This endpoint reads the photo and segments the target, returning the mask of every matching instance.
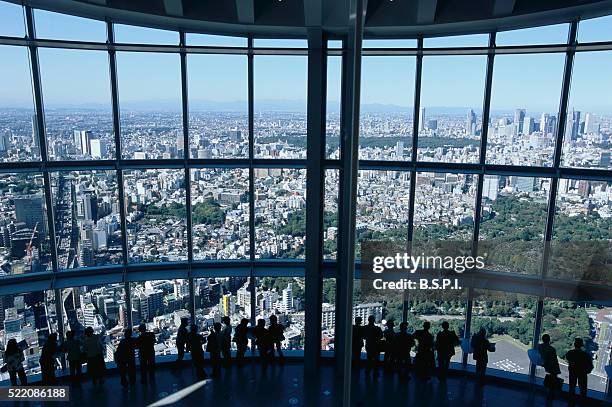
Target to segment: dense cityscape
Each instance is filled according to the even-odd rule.
[[[123,186],[119,185],[116,170],[57,171],[49,173],[52,211],[48,211],[42,173],[3,173],[0,177],[1,220],[0,249],[2,273],[7,276],[52,270],[48,213],[53,214],[59,270],[122,264],[124,235],[130,263],[187,261],[187,233],[193,234],[193,260],[236,260],[249,258],[249,171],[247,162],[244,168],[190,168],[190,185],[186,185],[184,169],[131,169],[122,172]],[[2,344],[15,337],[28,343],[28,372],[36,374],[41,343],[60,325],[79,334],[89,325],[106,340],[106,361],[110,361],[129,316],[134,326],[144,321],[156,334],[158,356],[175,354],[176,331],[181,317],[188,316],[189,290],[188,280],[161,280],[131,283],[129,306],[123,283],[61,289],[59,305],[53,291],[1,296]],[[550,182],[548,178],[486,175],[483,180],[481,237],[492,271],[539,274]],[[277,313],[286,327],[284,348],[304,349],[304,280],[300,278],[255,278],[255,315],[252,315],[250,279],[231,277],[194,280],[196,323],[205,331],[227,314],[235,326],[241,318],[266,318]],[[306,190],[306,169],[254,168],[255,259],[304,259]],[[473,231],[477,178],[476,174],[419,172],[416,177],[414,244],[432,240],[470,241]],[[359,170],[356,231],[359,242],[370,239],[406,240],[411,176],[408,171]],[[487,163],[550,167],[554,153],[556,117],[518,109],[507,114],[492,114],[487,145]],[[608,243],[612,237],[612,187],[600,181],[562,179],[559,183],[553,240],[561,242],[596,239]],[[89,160],[114,159],[115,151],[111,117],[105,112],[48,111],[45,118],[49,160]],[[476,162],[480,154],[481,118],[473,108],[462,115],[429,112],[425,107],[420,112],[418,160],[442,162]],[[500,323],[490,331],[499,345],[493,368],[526,374],[529,364],[524,351],[531,341],[516,325],[531,331],[533,301],[504,300],[487,305],[476,300],[473,324]],[[131,112],[121,117],[123,159],[170,159],[185,157],[180,115],[168,112]],[[248,131],[243,113],[194,112],[190,116],[189,158],[248,158]],[[610,169],[611,117],[573,111],[568,119],[562,157],[562,165]],[[408,114],[367,112],[362,114],[360,158],[366,160],[410,160],[412,121]],[[304,114],[264,112],[255,115],[255,157],[260,158],[306,159],[306,122]],[[40,160],[37,124],[31,111],[5,110],[0,113],[0,158],[5,162]],[[585,304],[563,305],[591,330],[585,334],[596,357],[595,375],[602,379],[609,355],[612,309]],[[409,301],[410,329],[418,329],[421,320],[451,320],[456,331],[463,332],[465,309],[461,299],[416,299]],[[328,169],[325,174],[324,222],[325,258],[336,259],[339,171]],[[355,293],[354,316],[375,315],[378,325],[389,319],[401,319],[403,299]],[[335,319],[335,281],[325,280],[322,312],[322,350],[333,350]],[[551,268],[554,277],[606,282],[610,275],[607,269],[592,271],[592,256],[576,266]],[[327,125],[328,158],[338,158],[339,117],[330,113]],[[191,191],[192,231],[187,231],[186,187]],[[126,231],[122,233],[120,189],[125,203]],[[511,253],[517,246],[534,254],[518,259]],[[595,379],[592,385],[599,389],[605,380]],[[551,329],[562,319],[549,321]],[[569,228],[583,232],[566,234]]]

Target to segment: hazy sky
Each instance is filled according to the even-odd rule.
[[[547,111],[554,114],[558,109],[565,54],[538,54],[534,55],[498,55],[495,59],[492,95],[492,110],[504,110],[522,107],[535,112]],[[110,106],[110,91],[107,53],[102,51],[39,49],[44,100],[47,106]],[[425,56],[423,62],[421,106],[482,108],[486,65],[486,56]],[[180,107],[180,60],[178,54],[159,54],[118,52],[117,61],[120,103],[152,102],[175,103]],[[247,56],[221,55],[188,55],[189,95],[191,99],[225,102],[245,102],[247,95]],[[412,106],[414,94],[415,58],[403,56],[385,57],[372,56],[363,58],[361,103]],[[306,103],[307,58],[303,56],[256,56],[254,64],[255,107],[258,100],[283,100]],[[570,100],[572,107],[582,110],[612,111],[612,51],[576,54]],[[27,49],[0,45],[0,107],[32,105]],[[35,14],[37,35],[41,38],[50,38],[104,42],[106,37],[105,23],[50,13],[36,10]],[[541,44],[565,42],[569,25],[559,25],[497,34],[497,45]],[[115,36],[118,42],[178,44],[178,34],[174,32],[116,25]],[[20,7],[0,1],[0,35],[24,36],[23,18]],[[581,23],[579,31],[579,42],[612,40],[612,16]],[[425,46],[485,46],[489,37],[478,35],[425,39]],[[340,97],[340,58],[334,56],[328,63],[328,99],[336,103]],[[246,39],[200,35],[188,35],[188,44],[204,45],[246,46]],[[394,46],[392,41],[382,42],[366,41],[363,46]],[[278,45],[304,46],[305,41],[299,40]],[[257,40],[255,46],[271,46],[263,40]],[[411,47],[413,41],[401,40]]]

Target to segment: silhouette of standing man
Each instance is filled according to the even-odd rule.
[[[203,380],[208,377],[204,369],[204,352],[202,346],[207,340],[199,334],[197,325],[193,324],[192,323],[188,337],[188,348],[191,354],[193,365],[196,371],[196,375],[198,380]]]
[[[183,360],[187,344],[188,331],[187,328],[189,322],[189,318],[183,317],[180,324],[177,334],[176,344],[178,353],[176,364],[179,368],[181,360]]]
[[[352,343],[353,363],[353,367],[359,368],[361,361],[361,355],[362,349],[364,345],[364,334],[362,324],[362,317],[355,317],[355,323],[352,329]]]
[[[424,321],[422,330],[415,330],[414,337],[418,342],[417,352],[415,358],[415,366],[417,377],[424,380],[429,380],[431,376],[431,372],[435,364],[433,346],[434,348],[434,342],[433,335],[429,332],[430,326],[430,322]]]
[[[221,332],[221,350],[225,365],[227,368],[230,364],[231,360],[231,336],[232,330],[231,321],[229,316],[224,316],[221,320],[223,324]]]
[[[124,338],[119,343],[115,355],[115,361],[120,374],[121,382],[122,386],[135,385],[136,378],[135,347],[134,340],[132,337],[132,329],[124,329]]]
[[[368,318],[368,325],[364,329],[365,345],[367,357],[367,365],[366,374],[369,374],[374,368],[374,373],[378,375],[378,370],[380,358],[380,343],[383,336],[381,328],[375,325],[375,317],[371,314]]]
[[[410,352],[415,343],[413,336],[406,331],[408,326],[407,322],[402,322],[399,327],[399,331],[396,336],[395,340],[396,344],[396,355],[398,366],[400,370],[402,374],[404,369],[408,369],[412,365]]]
[[[569,366],[569,389],[570,397],[574,398],[576,385],[577,381],[580,391],[581,397],[585,399],[587,392],[587,376],[593,369],[592,357],[586,352],[582,348],[584,344],[582,338],[575,338],[574,343],[574,349],[567,352],[566,356]]]
[[[474,334],[471,340],[471,346],[473,349],[473,358],[476,362],[476,373],[478,380],[481,384],[484,382],[486,370],[488,362],[488,352],[491,346],[490,343],[486,337],[486,332],[484,328],[481,328],[478,333]]]
[[[247,350],[248,342],[248,327],[249,319],[244,318],[240,320],[240,324],[236,326],[233,340],[236,344],[237,349],[237,353],[236,358],[239,366],[242,366],[244,362],[244,357]]]
[[[451,358],[455,355],[455,348],[460,342],[455,332],[449,330],[449,324],[446,320],[441,323],[442,329],[437,335],[436,340],[436,347],[438,360],[439,376],[442,380],[446,379]]]
[[[147,331],[146,324],[143,323],[139,325],[138,332],[139,330],[140,335],[137,339],[137,345],[139,352],[141,383],[146,384],[148,379],[154,382],[155,376],[155,336],[153,332]]]
[[[213,326],[213,331],[209,335],[207,339],[207,344],[206,351],[210,353],[210,358],[213,371],[212,376],[214,378],[219,377],[221,368],[221,356],[223,336],[221,323],[215,322]]]

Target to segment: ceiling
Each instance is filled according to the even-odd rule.
[[[322,28],[332,36],[347,33],[349,0],[52,0],[8,0],[15,3],[24,3],[33,7],[86,17],[160,28],[217,34],[252,34],[264,37],[304,37],[309,28]],[[363,0],[366,11],[364,37],[413,37],[421,35],[438,35],[465,34],[558,23],[612,14],[612,0]]]

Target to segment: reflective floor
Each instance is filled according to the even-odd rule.
[[[158,367],[155,383],[147,385],[138,384],[131,390],[123,389],[116,374],[110,374],[103,386],[94,389],[90,381],[85,381],[80,388],[72,388],[70,405],[91,407],[98,406],[212,406],[216,407],[237,406],[337,406],[332,366],[321,366],[319,377],[319,388],[304,389],[303,365],[288,361],[284,366],[271,366],[264,370],[258,365],[250,365],[223,370],[219,378],[195,383],[195,375],[189,364],[177,371],[166,365]],[[353,405],[366,407],[383,406],[486,406],[504,407],[535,406],[568,406],[567,400],[547,401],[542,389],[532,389],[521,384],[488,383],[483,387],[476,384],[468,377],[449,377],[445,385],[434,378],[425,383],[414,378],[407,380],[396,375],[381,373],[378,378],[368,377],[362,372],[354,375],[353,396]],[[589,406],[612,405],[601,402],[590,401],[579,405]],[[41,405],[41,403],[21,403],[20,405]],[[67,403],[52,403],[66,407]]]

